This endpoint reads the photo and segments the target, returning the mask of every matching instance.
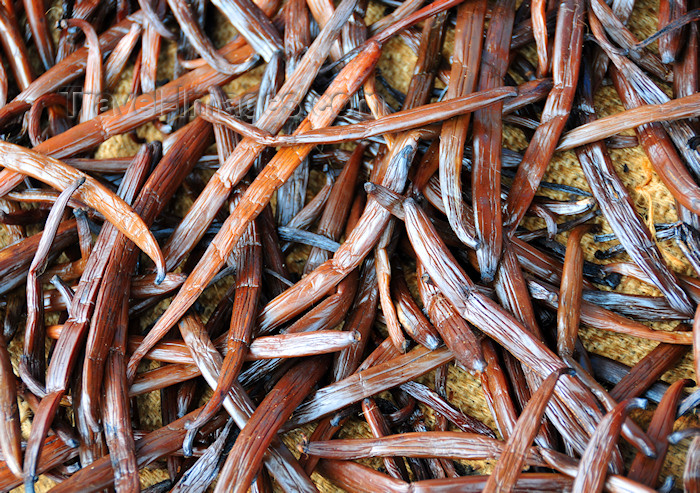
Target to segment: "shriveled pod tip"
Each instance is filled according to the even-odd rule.
[[[700,435],[700,428],[692,427],[693,428],[688,428],[671,433],[668,437],[668,442],[674,445],[687,438],[693,437],[699,435]]]

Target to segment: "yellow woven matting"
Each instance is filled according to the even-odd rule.
[[[610,150],[618,174],[629,190],[641,215],[650,225],[654,222],[672,222],[677,220],[672,197],[653,171],[641,148]],[[631,337],[620,336],[582,326],[579,336],[589,351],[632,365],[646,355],[657,344]],[[452,403],[466,413],[480,419],[495,430],[495,424],[487,409],[479,380],[451,364],[448,379],[448,391]],[[384,75],[398,90],[406,91],[416,58],[411,50],[396,39],[386,45],[379,67]],[[558,153],[550,163],[545,179],[549,181],[589,189],[573,152]],[[629,26],[641,40],[656,31],[657,0],[638,1]],[[143,425],[155,429],[161,426],[159,392],[138,399]],[[130,138],[114,137],[105,142],[96,152],[97,157],[133,155],[137,148]],[[595,100],[599,116],[620,112],[622,108],[613,87],[602,87]],[[661,474],[679,477],[682,473],[687,444],[671,446]],[[666,260],[677,273],[693,274],[681,251],[671,242],[667,241],[660,244]],[[669,382],[682,378],[694,378],[691,354],[687,354],[677,366],[661,378]],[[159,62],[159,79],[171,76],[174,44],[163,42],[164,49]],[[528,143],[518,129],[506,126],[504,143],[516,151],[523,151]],[[263,70],[258,69],[225,87],[229,93],[240,92],[256,82]],[[649,286],[626,278],[617,289],[622,292],[641,294],[660,294]],[[341,433],[341,437],[371,437],[365,422],[351,421]],[[166,479],[167,471],[157,468],[149,468],[141,472],[144,487]],[[312,432],[313,426],[309,426],[285,436],[285,440],[296,454],[295,443]],[[223,284],[207,291],[204,301],[210,311],[224,291]],[[594,251],[606,245],[594,244],[591,235],[585,235],[584,240],[586,259],[595,262]],[[30,413],[26,404],[20,401],[23,434],[26,440],[30,427]],[[216,30],[215,41],[219,46],[234,34],[230,27],[223,25]],[[493,467],[492,461],[468,462],[476,474],[488,473]],[[139,135],[150,140],[163,137],[150,123],[138,131]],[[122,98],[126,98],[132,73],[129,67],[116,93]],[[15,365],[22,349],[21,331],[11,345]],[[371,3],[367,20],[374,20],[380,17],[384,8]],[[649,422],[652,411],[639,411],[632,416],[645,426]],[[697,423],[694,415],[677,421],[676,429]],[[181,214],[191,205],[187,199],[179,198],[175,212]],[[338,490],[320,477],[313,475],[323,491]],[[52,483],[43,477],[37,485],[37,491],[46,491]],[[605,220],[600,217],[597,221],[603,233],[612,232]],[[449,57],[453,35],[451,31],[447,37],[445,53]],[[434,423],[433,413],[424,408],[428,427]],[[419,379],[431,387],[433,379],[431,374]],[[622,446],[627,458],[631,459],[633,453],[623,442]],[[7,238],[1,227],[0,245],[7,244]],[[292,269],[298,257],[291,257],[288,263]],[[59,11],[52,8],[51,17],[58,17]],[[560,235],[557,240],[565,244],[566,235]],[[366,462],[379,467],[379,459]],[[318,175],[312,175],[312,187],[318,180]],[[668,329],[662,324],[654,324],[653,328]]]

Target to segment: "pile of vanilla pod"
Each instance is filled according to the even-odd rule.
[[[331,483],[347,491],[420,492],[455,491],[700,491],[700,429],[693,413],[700,400],[690,376],[700,368],[699,340],[700,260],[699,39],[697,2],[662,0],[657,13],[628,0],[590,1],[384,0],[114,0],[63,0],[50,7],[42,0],[0,1],[0,317],[0,490],[101,491],[327,491]],[[636,151],[647,181],[635,188],[612,158]],[[596,339],[640,344],[628,354],[596,354]],[[633,20],[652,16],[655,34],[641,36]],[[621,106],[598,116],[600,90]],[[663,224],[653,221],[658,198],[667,202]],[[640,190],[646,190],[648,209],[640,208]]]

